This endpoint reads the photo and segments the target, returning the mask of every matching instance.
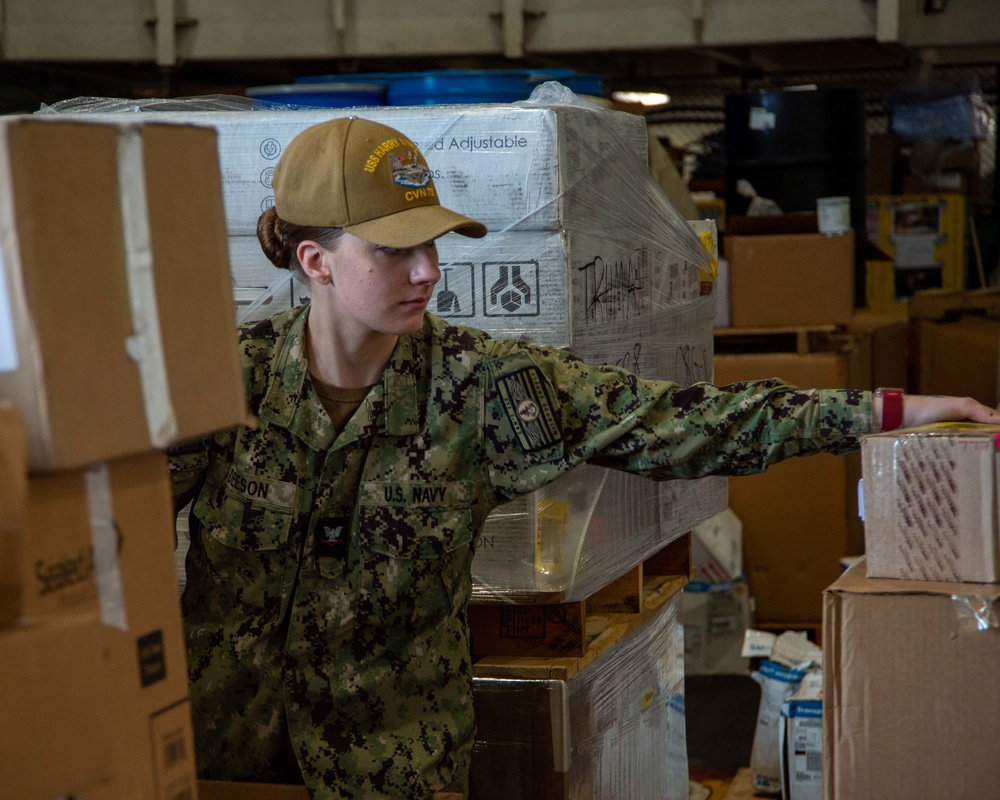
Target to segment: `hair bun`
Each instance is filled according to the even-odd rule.
[[[276,267],[283,269],[290,269],[292,255],[281,229],[281,220],[277,214],[276,209],[272,206],[266,210],[260,215],[257,225],[257,236],[263,252]]]

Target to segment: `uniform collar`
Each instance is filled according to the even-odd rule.
[[[418,434],[427,422],[420,401],[429,396],[428,321],[426,317],[422,330],[411,336],[401,336],[379,384],[374,387],[338,438],[308,378],[305,329],[310,307],[307,303],[292,321],[274,357],[272,378],[259,411],[260,419],[285,427],[316,450],[328,449],[336,441],[338,446],[375,434],[405,436]]]

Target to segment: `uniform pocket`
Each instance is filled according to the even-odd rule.
[[[411,484],[366,484],[362,491],[358,529],[361,568],[358,605],[359,617],[379,625],[421,627],[454,615],[467,603],[471,585],[472,512],[463,486]],[[404,502],[385,502],[401,496]]]
[[[263,493],[264,480],[243,486],[243,477],[231,470],[224,481],[210,480],[194,504],[192,512],[199,520],[201,529],[201,545],[214,583],[243,604],[262,609],[280,599],[287,556],[287,545],[292,516],[291,509],[268,503],[266,498],[254,498],[253,493]]]

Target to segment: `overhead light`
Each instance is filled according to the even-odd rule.
[[[663,105],[669,103],[670,99],[669,95],[662,93],[638,91],[614,91],[611,96],[614,100],[624,103],[640,104],[644,106],[654,106]]]

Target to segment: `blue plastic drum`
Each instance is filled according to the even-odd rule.
[[[379,72],[377,73],[340,73],[305,76],[301,76],[293,79],[294,84],[316,84],[355,83],[387,85],[389,79],[398,74]]]
[[[307,83],[252,87],[245,89],[245,95],[256,100],[306,107],[330,107],[341,108],[361,106],[383,106],[386,102],[386,85],[376,83],[349,83]]]
[[[395,76],[389,75],[388,106],[407,106],[480,103],[509,103],[528,99],[536,83],[529,77],[534,73],[523,70],[441,70]]]

